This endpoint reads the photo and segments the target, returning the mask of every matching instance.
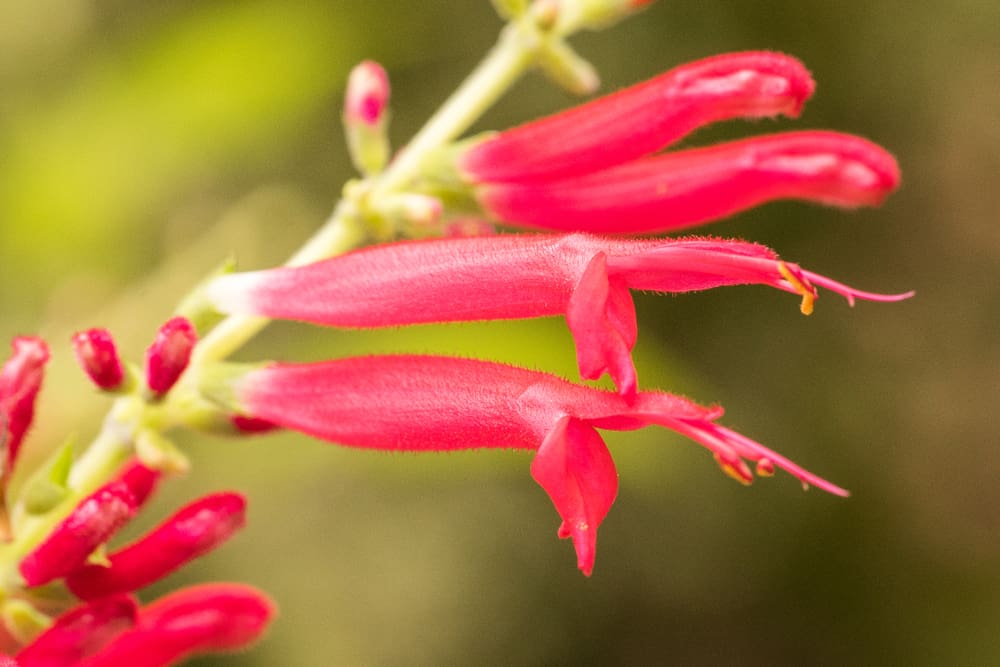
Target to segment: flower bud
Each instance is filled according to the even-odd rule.
[[[384,167],[388,159],[389,145],[387,134],[388,106],[390,91],[388,76],[382,66],[373,61],[364,61],[356,66],[349,74],[343,114],[343,119],[349,151],[354,164],[364,174],[375,174]]]
[[[23,439],[33,419],[35,401],[43,380],[43,369],[50,356],[48,347],[42,339],[34,337],[17,337],[12,341],[13,353],[0,370],[0,479],[6,480],[12,471]],[[5,449],[5,456],[1,455]]]
[[[81,599],[92,599],[108,595],[138,590],[166,576],[188,562],[213,550],[225,542],[245,525],[246,499],[238,493],[219,493],[206,496],[187,505],[141,539],[124,548],[109,555],[107,565],[87,565],[69,575],[66,581],[68,588]]]
[[[146,380],[148,388],[158,397],[171,389],[188,365],[192,351],[197,341],[197,335],[190,321],[182,317],[174,317],[161,326],[153,342],[146,351]]]
[[[82,660],[99,650],[112,638],[136,624],[137,606],[131,596],[114,596],[100,599],[78,606],[58,617],[52,625],[17,654],[18,664],[22,667],[51,667],[80,664]]]
[[[73,335],[72,341],[78,362],[96,386],[107,391],[112,391],[121,387],[124,379],[124,370],[113,337],[106,329],[94,328]]]
[[[205,584],[186,588],[163,597],[140,610],[136,629],[122,633],[86,663],[88,667],[120,667],[124,665],[141,665],[152,667],[171,665],[193,654],[244,649],[262,635],[276,612],[275,604],[262,593],[248,586],[233,584]]]
[[[66,575],[80,567],[95,549],[106,541],[134,514],[136,507],[135,498],[125,482],[118,480],[105,485],[86,498],[60,523],[55,527],[50,535],[21,561],[19,569],[28,587],[39,586]]]

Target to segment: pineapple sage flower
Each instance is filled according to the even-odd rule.
[[[220,363],[203,369],[201,392],[226,410],[238,412],[341,445],[389,451],[442,451],[478,448],[507,448],[535,450],[530,473],[551,498],[561,519],[559,537],[572,537],[580,570],[589,577],[594,565],[597,530],[617,495],[618,477],[612,458],[597,429],[628,431],[651,425],[662,426],[694,440],[711,451],[724,471],[746,485],[754,478],[746,460],[756,463],[757,474],[769,475],[779,466],[803,482],[837,495],[848,495],[845,490],[812,474],[755,441],[715,423],[723,409],[700,406],[684,398],[660,391],[639,391],[630,402],[617,393],[574,384],[553,375],[486,361],[435,356],[400,355],[359,357],[309,364],[273,364],[260,366]]]
[[[441,188],[472,194],[481,209],[498,221],[535,228],[574,231],[644,233],[671,231],[711,221],[776,199],[796,199],[847,208],[878,205],[900,184],[896,160],[882,148],[860,137],[829,131],[790,132],[649,156],[705,124],[736,117],[796,116],[814,87],[801,63],[781,54],[750,52],[724,55],[685,65],[646,82],[561,113],[483,138],[473,138],[451,148],[451,167],[438,174]]]
[[[372,247],[309,265],[221,276],[207,286],[208,299],[222,312],[290,319],[338,327],[383,327],[423,323],[526,318],[564,314],[575,340],[581,377],[595,380],[607,371],[623,395],[633,397],[637,389],[636,373],[630,354],[637,337],[636,315],[630,289],[678,293],[739,284],[760,284],[802,295],[801,311],[810,314],[819,285],[845,296],[852,305],[855,298],[894,302],[912,294],[884,295],[862,292],[780,260],[770,248],[743,241],[696,238],[670,239],[624,239],[575,234],[569,235],[512,235],[411,241]]]

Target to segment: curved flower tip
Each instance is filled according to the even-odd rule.
[[[597,531],[616,496],[618,484],[614,463],[596,429],[633,430],[656,424],[687,436],[710,450],[725,468],[746,483],[754,476],[745,461],[759,464],[765,474],[779,466],[804,481],[836,494],[844,492],[755,442],[713,423],[722,412],[664,392],[643,391],[628,399],[618,394],[575,384],[548,374],[480,360],[427,356],[354,357],[316,364],[281,364],[248,368],[221,364],[205,375],[219,386],[202,385],[203,393],[227,407],[341,445],[391,451],[437,451],[503,447],[537,451],[530,472],[550,497],[561,519],[560,536],[573,538],[580,569],[587,575],[593,570]]]
[[[19,336],[12,340],[13,353],[0,370],[0,479],[7,479],[16,461],[23,439],[33,420],[35,403],[43,381],[44,367],[50,357],[49,349],[43,338]]]
[[[119,667],[123,665],[141,665],[145,667],[162,667],[175,664],[191,655],[212,652],[225,652],[244,649],[261,637],[276,614],[276,606],[266,595],[248,585],[217,583],[188,587],[159,599],[140,610],[136,627],[119,635],[85,663],[86,667]]]
[[[560,538],[572,538],[577,553],[578,567],[586,577],[592,574],[596,553],[597,530],[616,498],[618,487],[618,475],[609,451],[599,434],[584,422],[567,417],[558,421],[540,445],[531,465],[531,473],[536,482],[546,490],[562,520],[558,533]]]
[[[725,119],[771,117],[781,115],[796,116],[816,86],[805,67],[796,58],[773,52],[743,52],[715,56],[677,67],[650,80],[574,108],[471,143],[458,157],[458,169],[468,181],[476,183],[524,183],[561,179],[602,170],[660,150],[702,126]]]
[[[892,155],[877,145],[859,137],[832,132],[810,131],[763,136],[647,158],[577,178],[537,183],[497,183],[480,186],[476,193],[482,207],[499,220],[541,229],[578,230],[608,233],[648,233],[672,231],[722,218],[771,201],[793,199],[847,208],[879,205],[900,183],[899,167]]]

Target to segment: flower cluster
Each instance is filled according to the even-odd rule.
[[[274,614],[274,605],[265,595],[245,585],[207,584],[183,589],[142,606],[133,594],[223,544],[245,524],[246,500],[236,492],[211,493],[186,505],[153,530],[127,546],[108,552],[105,544],[147,503],[165,472],[134,457],[124,463],[111,481],[76,500],[70,473],[70,448],[66,448],[27,481],[9,526],[15,539],[36,533],[42,535],[17,561],[17,571],[6,575],[8,595],[15,587],[22,590],[3,604],[7,637],[23,643],[9,663],[25,667],[140,665],[146,667],[170,665],[192,654],[243,648],[260,636]],[[0,417],[9,446],[6,472],[12,468],[23,437],[32,420],[35,399],[40,389],[49,348],[38,338],[20,338],[14,341],[14,354],[0,370]],[[163,326],[147,352],[146,389],[154,398],[170,388],[185,369],[194,341],[190,322],[176,317]],[[119,391],[127,377],[110,333],[96,329],[77,334],[73,340],[81,365],[97,386],[106,391]],[[65,610],[49,622],[37,616],[39,608]],[[52,524],[51,517],[61,507],[68,507],[65,516]]]
[[[386,327],[424,323],[564,316],[576,342],[580,376],[591,381],[607,373],[618,387],[617,395],[546,374],[483,361],[414,355],[344,359],[319,364],[216,367],[200,388],[225,409],[343,445],[388,450],[432,451],[502,446],[535,450],[531,474],[549,495],[562,521],[558,535],[573,538],[579,567],[587,576],[593,570],[597,532],[617,493],[618,481],[613,461],[596,429],[631,430],[655,424],[682,434],[711,450],[724,471],[745,484],[754,478],[747,459],[764,475],[780,466],[806,483],[843,496],[847,492],[816,477],[750,439],[715,423],[721,412],[664,392],[641,391],[631,355],[639,331],[630,289],[677,293],[741,284],[766,285],[801,296],[801,312],[810,314],[820,286],[853,300],[896,301],[910,296],[865,293],[781,260],[773,250],[750,242],[697,237],[673,239],[608,237],[591,234],[667,231],[698,224],[774,199],[793,198],[846,207],[878,204],[899,184],[893,156],[862,138],[830,132],[787,133],[650,156],[701,126],[724,119],[797,115],[815,86],[801,62],[779,53],[753,52],[719,56],[677,68],[654,79],[574,109],[509,130],[445,148],[423,178],[424,193],[447,190],[475,201],[479,213],[504,223],[574,232],[555,235],[493,235],[396,242],[301,266],[219,276],[206,285],[205,297],[219,311],[235,315],[290,319],[337,327]]]

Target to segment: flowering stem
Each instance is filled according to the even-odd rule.
[[[422,161],[429,152],[460,135],[506,92],[532,62],[539,37],[527,24],[510,24],[503,31],[498,42],[478,66],[421,129],[376,182],[373,194],[378,196],[401,186],[418,171]]]

